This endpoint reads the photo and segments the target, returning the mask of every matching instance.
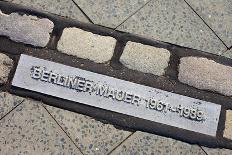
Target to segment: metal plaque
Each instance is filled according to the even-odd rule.
[[[220,105],[180,95],[162,90],[141,85],[126,81],[80,69],[29,56],[25,55],[21,55],[13,81],[11,85],[21,88],[61,98],[112,111],[152,121],[192,131],[212,136],[216,136],[217,129],[221,107]]]

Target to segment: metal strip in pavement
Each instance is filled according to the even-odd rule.
[[[216,136],[219,118],[221,109],[221,105],[192,98],[169,92],[154,88],[145,86],[122,80],[100,74],[95,73],[49,61],[25,55],[22,54],[20,58],[12,84],[14,86],[68,100],[100,108],[107,110],[124,114],[164,124],[211,136]]]

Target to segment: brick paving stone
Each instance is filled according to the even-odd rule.
[[[227,96],[232,96],[232,78],[231,80],[232,74],[232,67],[223,65],[215,62],[215,61],[207,59],[208,58],[188,57],[184,57],[180,59],[178,79],[181,82],[197,88],[200,89],[209,90],[217,92]]]
[[[226,47],[208,27],[196,14],[183,0],[152,0],[145,6],[121,25],[116,30],[124,31],[136,34],[170,43],[175,44],[182,46],[200,50],[219,55],[226,50]]]
[[[1,9],[0,12],[0,35],[6,36],[10,38],[12,40],[18,42],[23,42],[23,43],[32,45],[40,47],[45,47],[49,41],[50,37],[50,33],[52,32],[54,26],[53,22],[46,18],[37,18],[36,16],[26,15],[20,15],[16,13],[12,13],[8,15],[1,12]]]
[[[68,134],[74,141],[84,154],[92,155],[101,155],[109,153],[112,150],[117,146],[127,137],[132,133],[118,129],[117,129],[113,126],[108,124],[104,124],[90,117],[76,113],[65,110],[64,110],[46,105],[46,107],[51,114]]]
[[[112,58],[114,50],[114,48],[116,44],[116,39],[113,38],[108,36],[103,36],[82,30],[78,28],[65,28],[63,31],[62,35],[58,43],[58,50],[62,52],[67,54],[76,56],[80,58],[87,59],[91,60],[97,63],[103,63],[108,61]]]
[[[232,150],[226,149],[212,148],[202,147],[202,148],[207,154],[208,155],[231,155],[232,154]]]
[[[10,73],[10,71],[13,66],[13,60],[8,57],[7,55],[0,53],[0,84],[2,84],[6,82],[7,82],[9,73]]]
[[[179,154],[186,155],[205,155],[204,151],[198,146],[194,145],[192,145],[179,141],[172,139],[159,136],[152,134],[137,131],[123,143],[114,151],[113,151],[111,155],[138,155],[142,154],[153,155],[181,155]]]
[[[3,155],[29,154],[31,155],[54,154],[80,155],[81,154],[79,150],[55,121],[43,107],[41,102],[36,101],[32,100],[25,100],[25,101],[5,117],[0,121],[0,154]]]
[[[232,16],[231,18],[232,10],[232,1],[230,0],[186,0],[191,6],[203,19],[209,26],[209,27],[213,29],[216,33],[225,43],[228,47],[232,46],[232,25],[231,27],[232,21]]]
[[[24,99],[20,97],[13,95],[10,94],[6,92],[0,92],[0,119],[13,109],[15,107],[24,101]]]
[[[146,73],[151,73],[155,75],[162,75],[165,73],[165,69],[166,67],[167,69],[170,56],[170,52],[168,50],[160,48],[158,48],[129,41],[130,42],[127,42],[126,46],[120,59],[120,62],[127,67],[131,69],[140,71]]]
[[[227,110],[226,113],[226,119],[224,132],[223,137],[227,138],[232,140],[232,110]]]
[[[149,1],[147,0],[115,0],[111,1],[107,0],[74,0],[82,9],[89,17],[94,23],[108,27],[115,28],[120,24],[127,18],[135,12],[141,7]]]
[[[81,11],[75,4],[72,0],[5,0],[7,1],[25,6],[30,7],[28,8],[33,8],[44,11],[62,16],[71,18],[76,19],[83,22],[89,23],[89,21]]]

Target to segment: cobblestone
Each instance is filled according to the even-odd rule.
[[[9,15],[2,13],[0,9],[0,35],[6,36],[10,38],[12,40],[18,42],[23,42],[23,43],[32,45],[40,47],[45,47],[49,41],[50,37],[50,33],[52,32],[54,26],[53,22],[46,18],[41,18],[41,19],[35,16],[28,15],[24,15],[22,16],[16,13],[12,13]]]
[[[216,62],[215,61],[204,58],[190,57],[185,57],[180,59],[179,72],[178,78],[181,82],[197,88],[199,89],[215,91],[224,95],[228,96],[232,96],[232,78],[231,80],[232,74],[232,67],[223,65]]]
[[[71,55],[76,56],[80,58],[87,59],[91,60],[97,63],[103,63],[108,61],[112,58],[114,50],[114,48],[116,44],[116,39],[113,38],[108,36],[103,36],[82,30],[78,28],[65,28],[61,37],[58,43],[58,50],[64,53]]]
[[[223,136],[224,137],[232,140],[232,110],[227,110],[226,113],[226,117],[225,128]]]
[[[120,59],[120,62],[127,67],[131,69],[136,70],[147,73],[151,73],[155,75],[162,75],[165,73],[165,69],[166,67],[167,69],[170,56],[170,52],[168,50],[160,48],[152,47],[153,46],[144,45],[140,43],[131,42],[129,41],[126,45],[126,46]]]
[[[6,82],[8,78],[8,76],[12,67],[13,67],[13,60],[8,57],[7,55],[0,53],[0,84],[2,84]]]

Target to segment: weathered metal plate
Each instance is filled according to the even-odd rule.
[[[216,134],[221,108],[221,106],[216,104],[192,98],[145,86],[122,80],[99,74],[44,60],[25,55],[21,55],[14,78],[12,84],[14,86],[30,90],[65,99],[82,103],[88,105],[128,115],[156,122],[184,129],[212,136],[216,136]]]

